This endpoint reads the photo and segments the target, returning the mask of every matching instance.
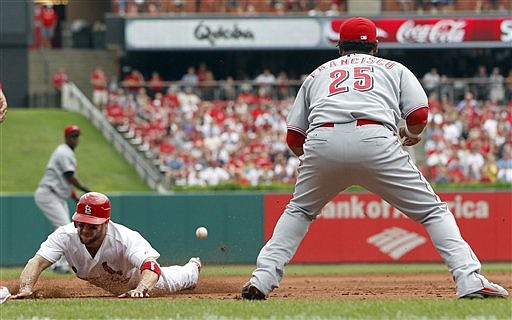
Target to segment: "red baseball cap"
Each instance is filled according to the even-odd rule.
[[[80,133],[80,128],[76,125],[69,125],[65,127],[64,132],[65,136],[72,135],[70,134],[75,134],[79,135]]]
[[[102,193],[96,192],[89,192],[81,196],[78,203],[77,202],[76,211],[72,218],[73,221],[96,225],[102,224],[106,221],[110,219],[111,207],[110,201],[108,197]]]
[[[346,41],[355,41],[376,42],[376,27],[374,23],[370,20],[366,18],[360,17],[354,17],[347,20],[341,25],[339,33],[341,42]]]

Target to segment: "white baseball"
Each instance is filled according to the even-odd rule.
[[[203,239],[207,238],[208,234],[208,230],[204,227],[198,227],[196,230],[196,237],[199,239]]]

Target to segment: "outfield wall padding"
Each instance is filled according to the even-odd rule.
[[[271,237],[275,223],[292,195],[286,194],[249,192],[245,193],[215,193],[167,195],[147,194],[109,194],[112,201],[112,220],[125,225],[141,233],[161,254],[159,261],[163,264],[182,264],[193,256],[200,256],[206,264],[254,264],[263,243]],[[292,261],[298,263],[383,262],[427,262],[442,261],[439,255],[435,250],[423,226],[405,217],[373,194],[352,192],[340,194],[324,207],[322,214],[310,228]],[[469,191],[465,192],[440,192],[440,198],[448,203],[460,227],[462,234],[482,261],[512,261],[512,191]],[[38,210],[31,195],[0,195],[0,266],[23,265],[36,251],[53,228]],[[203,225],[209,229],[208,238],[203,240],[195,239],[195,229]],[[70,209],[75,206],[70,201]]]
[[[165,195],[109,195],[112,201],[112,220],[125,225],[141,233],[161,254],[160,262],[170,264],[183,264],[192,256],[200,256],[205,262],[218,264],[227,263],[254,263],[263,241],[263,195],[258,193],[242,193],[232,194],[216,193],[214,194]],[[11,266],[24,265],[34,254],[53,228],[36,206],[32,195],[5,195],[0,198],[0,266]],[[209,234],[207,239],[200,240],[195,237],[195,229],[200,226],[207,227]],[[70,211],[75,205],[70,202]]]

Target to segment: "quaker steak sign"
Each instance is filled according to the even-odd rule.
[[[456,18],[445,17],[441,18],[409,19],[404,18],[394,19],[378,19],[374,20],[377,27],[377,37],[380,44],[400,44],[405,46],[410,45],[442,45],[444,46],[452,44],[460,46],[473,44],[478,42],[485,43],[498,43],[499,46],[512,47],[512,18],[508,17],[476,18]],[[327,40],[331,43],[336,43],[338,40],[338,32],[340,27],[344,20],[331,20],[330,29],[327,35]]]
[[[304,263],[373,262],[437,262],[442,260],[432,244],[427,232],[422,225],[413,221],[374,194],[368,193],[342,193],[324,207],[320,216],[311,225],[292,262]],[[512,261],[512,192],[455,192],[440,194],[441,199],[447,203],[457,221],[463,237],[471,246],[481,261]],[[264,200],[264,236],[265,242],[270,239],[275,225],[291,196],[282,194],[267,194]]]

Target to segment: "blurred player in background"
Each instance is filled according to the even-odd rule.
[[[441,201],[402,146],[411,146],[417,144],[427,123],[428,113],[428,101],[425,92],[412,72],[397,62],[376,57],[377,50],[376,25],[368,19],[358,17],[347,19],[340,28],[339,53],[341,57],[325,63],[309,75],[303,83],[287,118],[287,144],[300,160],[297,180],[293,196],[276,225],[272,237],[261,250],[257,259],[257,265],[250,280],[242,289],[242,297],[251,300],[265,299],[273,289],[278,288],[284,274],[284,267],[292,258],[311,224],[321,212],[322,208],[339,193],[353,185],[359,185],[376,194],[409,217],[425,227],[437,251],[444,260],[453,276],[458,298],[507,297],[508,293],[504,288],[487,280],[481,273],[481,264],[467,242],[462,238],[454,216],[445,202]],[[400,117],[406,121],[404,126],[398,127]]]
[[[49,160],[42,178],[34,195],[36,204],[39,208],[52,224],[56,228],[70,223],[69,209],[67,201],[70,197],[77,201],[78,199],[73,187],[74,187],[86,193],[90,192],[89,188],[85,187],[76,176],[77,162],[74,151],[78,144],[80,133],[80,128],[75,125],[67,125],[64,130],[65,143],[59,145],[52,154]],[[68,263],[63,259],[52,266],[52,270],[63,273],[69,272]]]
[[[151,291],[156,295],[176,292],[186,289],[192,289],[197,285],[201,268],[201,262],[199,258],[193,257],[183,266],[160,267],[157,261],[160,255],[139,233],[110,220],[111,210],[111,204],[109,199],[106,195],[96,192],[91,192],[83,195],[77,204],[73,222],[59,228],[50,235],[33,257],[28,262],[20,276],[19,292],[10,298],[15,299],[33,297],[33,289],[42,271],[48,267],[62,256],[66,257],[77,277],[114,294],[121,298],[127,297],[140,298],[148,297]]]

